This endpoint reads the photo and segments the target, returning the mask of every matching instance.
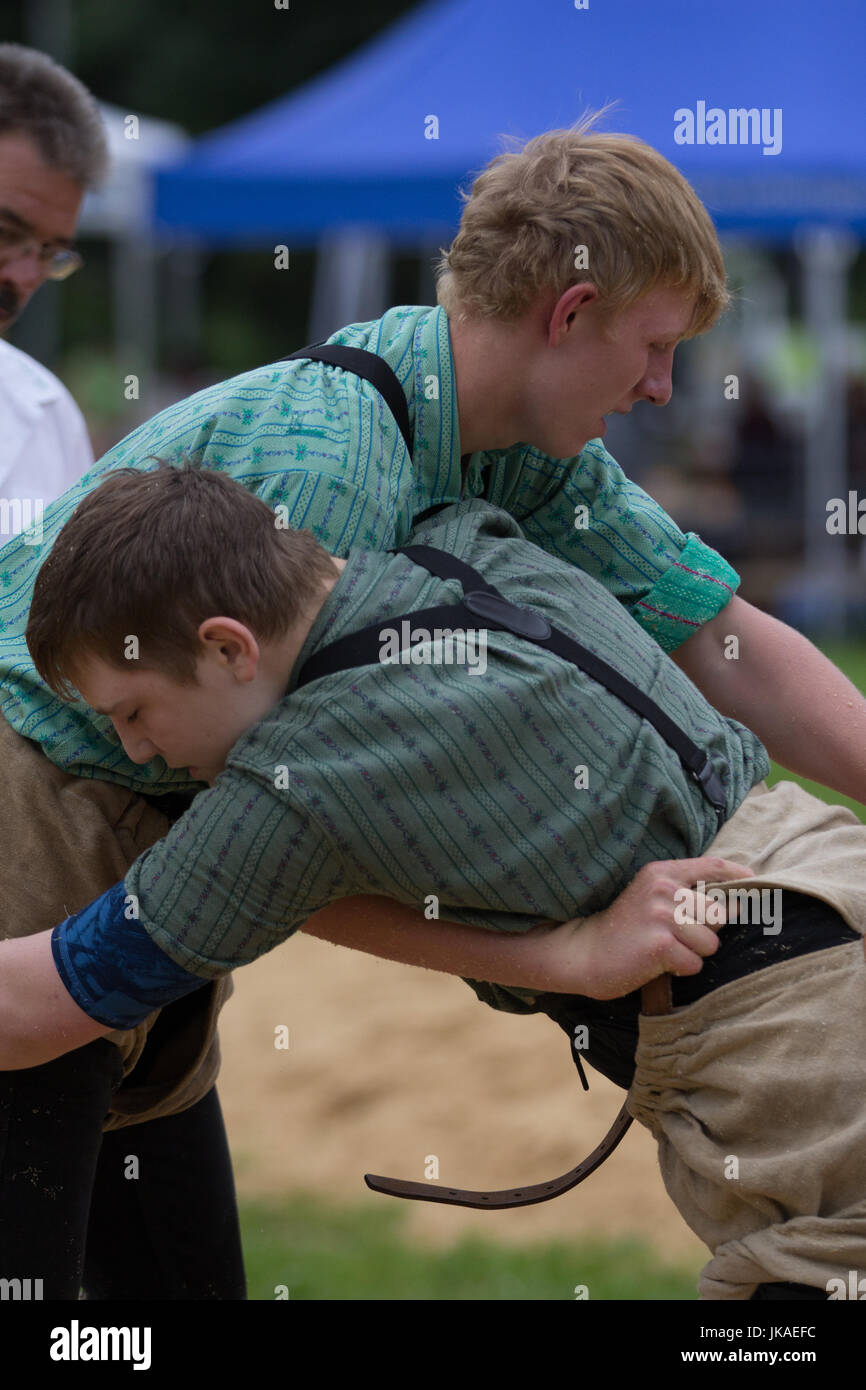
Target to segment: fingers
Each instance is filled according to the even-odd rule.
[[[686,977],[698,974],[703,966],[703,956],[691,950],[682,942],[675,942],[668,953],[668,959],[667,972],[677,977]],[[709,952],[705,954],[713,954]]]
[[[677,941],[685,944],[693,950],[704,956],[716,954],[719,946],[718,928],[703,924],[699,921],[694,922],[688,921],[675,924],[672,929],[673,934]]]
[[[711,928],[719,929],[729,920],[736,920],[736,903],[730,903],[730,910],[723,890],[711,890],[709,894],[699,889],[682,886],[676,890],[673,919],[676,924],[681,925],[694,923]]]
[[[755,871],[750,867],[746,867],[718,856],[705,855],[697,858],[668,861],[659,861],[659,867],[663,867],[667,874],[681,884],[691,885],[701,882],[720,882],[735,878],[754,877]]]
[[[678,902],[671,930],[674,938],[668,949],[669,971],[676,975],[688,976],[698,973],[702,967],[703,958],[715,954],[719,946],[718,930],[729,920],[725,902],[707,896],[699,890],[691,890],[681,887],[677,893]]]

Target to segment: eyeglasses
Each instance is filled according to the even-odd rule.
[[[35,238],[22,237],[20,230],[0,226],[0,265],[9,261],[37,256],[47,278],[58,281],[68,278],[83,265],[83,258],[78,252],[69,248],[56,248]]]

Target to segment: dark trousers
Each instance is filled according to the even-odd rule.
[[[38,1067],[0,1073],[0,1279],[30,1281],[31,1298],[40,1278],[44,1300],[78,1300],[81,1286],[89,1300],[244,1300],[246,1291],[233,1177],[224,1125],[215,1087],[187,1111],[102,1134],[102,1124],[122,1075],[119,1050],[104,1038]]]

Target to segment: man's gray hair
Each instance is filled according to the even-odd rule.
[[[0,44],[0,136],[15,133],[28,136],[36,146],[45,163],[87,189],[100,182],[108,169],[108,145],[96,101],[79,80],[43,52],[12,43]]]

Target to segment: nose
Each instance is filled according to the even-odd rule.
[[[672,374],[673,352],[658,359],[648,368],[647,372],[638,387],[642,398],[657,406],[667,405],[672,395]]]
[[[13,284],[19,299],[21,308],[46,278],[46,269],[36,252],[29,254],[16,256],[14,260],[4,262],[0,271],[0,278]]]
[[[157,755],[155,747],[149,740],[141,737],[133,737],[129,730],[118,727],[116,721],[112,721],[127,757],[134,763],[146,763]]]

